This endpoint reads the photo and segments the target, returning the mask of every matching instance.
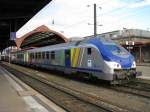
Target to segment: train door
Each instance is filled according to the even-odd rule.
[[[66,49],[68,50],[65,50],[65,65],[66,67],[70,67],[71,66],[71,62],[70,59],[71,61],[71,56],[70,49]]]
[[[92,48],[88,47],[90,48],[87,48],[87,67],[92,67],[94,65],[92,64],[94,59],[93,60],[92,52]]]

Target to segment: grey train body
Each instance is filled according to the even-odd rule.
[[[105,47],[103,52],[99,46],[93,44],[94,40],[91,41],[91,43],[88,39],[83,41],[72,42],[61,44],[54,45],[43,47],[30,49],[18,51],[14,53],[12,53],[13,57],[12,62],[17,63],[24,64],[30,66],[42,67],[44,68],[51,69],[55,69],[66,73],[71,75],[73,73],[83,73],[83,75],[86,75],[90,77],[90,76],[109,81],[114,81],[116,77],[120,80],[120,79],[124,78],[128,75],[135,75],[135,66],[133,66],[127,69],[122,68],[121,66],[122,65],[117,62],[111,60],[109,61],[104,59],[104,55]],[[124,71],[124,74],[120,72]],[[130,71],[130,74],[126,73]],[[133,62],[134,64],[134,59]],[[119,75],[118,73],[119,70]]]

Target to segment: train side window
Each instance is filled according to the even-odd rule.
[[[32,53],[32,57],[34,60],[35,57],[34,53]]]
[[[90,55],[91,55],[92,51],[91,52],[91,48],[87,48],[87,54]]]
[[[39,59],[39,51],[37,54],[37,59]]]
[[[35,53],[35,58],[38,59],[38,53]]]
[[[38,59],[41,59],[41,52],[39,52],[38,55]]]
[[[45,59],[45,52],[42,52],[42,59]]]
[[[65,55],[66,58],[69,58],[70,56],[70,50],[66,50]]]
[[[47,50],[46,55],[46,59],[49,59],[49,52]]]
[[[32,55],[34,54],[30,53],[30,59],[32,59]]]
[[[21,53],[20,56],[21,60],[23,57],[23,55]]]
[[[52,51],[51,54],[51,59],[54,60],[55,58],[55,51]]]

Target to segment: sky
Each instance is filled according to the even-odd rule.
[[[17,31],[17,38],[18,38],[40,26],[43,25],[47,26],[49,29],[54,30],[61,33],[65,36],[69,38],[74,37],[82,37],[86,36],[93,35],[94,30],[93,19],[94,11],[93,4],[96,4],[97,8],[97,32],[98,34],[112,31],[117,30],[121,30],[124,28],[131,29],[129,28],[136,29],[150,30],[150,0],[53,0],[42,9],[33,17],[21,28]]]

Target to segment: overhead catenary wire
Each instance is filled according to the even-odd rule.
[[[93,14],[89,15],[89,17],[86,16],[86,19],[85,16],[82,20],[72,24],[68,25],[63,25],[59,24],[62,26],[62,28],[69,29],[67,28],[75,27],[80,24],[86,24],[94,18],[90,16],[93,16],[91,15]],[[103,14],[104,16],[107,15],[105,16],[109,15],[113,15],[117,17],[118,16],[120,16],[120,14],[114,15],[114,13],[118,13],[120,10],[124,10],[125,13],[127,11],[125,9],[128,7],[126,6],[119,8],[112,10],[114,11],[109,11],[105,13],[102,12],[102,14],[100,14],[97,16],[98,18],[101,17],[103,18]],[[132,14],[127,14],[120,17],[115,20],[114,22],[118,23],[119,20],[120,22],[126,19],[126,18],[131,19],[129,17],[137,16],[135,15],[140,12],[139,11],[138,9],[135,14],[135,12]],[[87,11],[84,13],[84,10],[81,14],[80,12],[81,16],[83,14],[87,15],[85,13],[89,13]],[[106,25],[110,26],[112,25],[108,23],[112,23],[108,21]],[[60,25],[58,24],[56,24],[56,25]]]

